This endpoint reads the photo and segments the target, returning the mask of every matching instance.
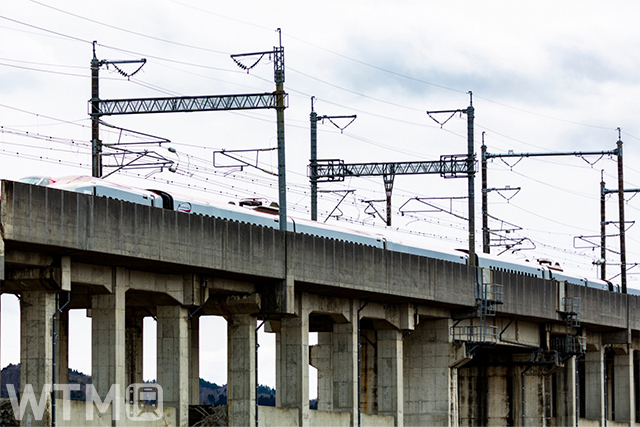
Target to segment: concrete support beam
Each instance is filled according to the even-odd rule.
[[[597,350],[591,351],[587,351],[585,355],[585,417],[588,419],[597,420],[602,425],[604,425],[605,414],[604,411],[604,400],[605,396],[604,391],[604,349],[600,346]]]
[[[87,286],[93,286],[102,288],[107,292],[112,292],[113,280],[113,268],[108,266],[97,265],[71,262],[71,282],[75,284],[79,284]]]
[[[60,261],[61,265],[61,277],[60,286],[61,290],[69,292],[71,291],[71,258],[68,256],[62,256]]]
[[[50,387],[47,391],[44,385],[51,385],[53,372],[52,359],[53,354],[52,341],[52,317],[56,310],[55,301],[55,293],[43,291],[28,291],[22,293],[21,308],[21,347],[20,394],[21,398],[25,398],[25,388],[31,386],[36,399],[39,403],[44,390],[46,402],[43,417],[39,419],[30,404],[23,417],[20,425],[41,426],[51,426],[51,400]]]
[[[276,406],[298,408],[299,413],[298,426],[309,426],[309,347],[308,343],[309,327],[308,311],[304,310],[302,304],[302,295],[297,295],[296,302],[299,315],[296,317],[282,318],[280,331],[276,336]]]
[[[256,346],[256,318],[248,314],[235,314],[228,317],[227,321],[228,329],[228,385],[227,394],[229,426],[256,426],[256,374],[255,370],[256,364],[255,354]]]
[[[378,331],[377,353],[378,403],[378,413],[382,415],[389,415],[394,417],[395,421],[395,426],[403,427],[404,401],[403,360],[403,348],[402,331],[394,329]]]
[[[189,322],[189,371],[189,405],[200,405],[199,362],[199,316],[193,316]]]
[[[132,270],[127,270],[130,281],[130,288],[136,290],[157,292],[161,292],[174,299],[176,303],[184,304],[184,297],[185,279],[182,275],[170,274],[159,274],[142,271]]]
[[[126,349],[125,376],[127,385],[143,382],[143,325],[144,315],[136,310],[126,310],[125,327],[125,341]]]
[[[128,283],[127,277],[124,270],[120,268],[116,268],[113,273],[112,293],[104,295],[93,295],[91,301],[92,333],[92,383],[101,400],[105,399],[114,385],[121,398],[120,404],[124,402],[126,390],[128,383],[125,372],[125,344],[126,302],[125,295]],[[124,425],[126,421],[124,410],[124,405],[112,405],[112,419],[115,425]]]
[[[615,353],[613,367],[614,383],[613,398],[615,401],[615,421],[632,423],[635,422],[635,393],[634,380],[633,349],[625,346],[620,348],[621,351]]]
[[[295,310],[295,295],[294,291],[295,287],[293,276],[289,276],[284,280],[279,281],[265,288],[262,293],[263,303],[263,312],[273,314],[288,315],[297,314]]]
[[[176,425],[188,425],[189,383],[189,366],[188,313],[187,309],[179,306],[157,306],[157,366],[158,384],[163,387],[164,406],[176,408]]]
[[[49,266],[47,267],[23,267],[10,269],[7,273],[6,282],[12,290],[16,290],[17,292],[24,291],[56,290],[60,289],[61,277],[61,268]]]
[[[351,425],[358,425],[358,410],[360,403],[358,399],[358,338],[357,313],[360,302],[356,300],[352,302],[349,317],[349,323],[338,324],[334,324],[332,348],[333,352],[333,411],[348,412],[351,414]]]
[[[4,252],[5,262],[9,264],[23,266],[50,266],[54,264],[53,255],[44,254],[37,252],[32,252],[13,250],[7,250]],[[0,241],[2,241],[1,237]]]
[[[193,274],[185,274],[183,277],[183,292],[184,298],[183,305],[200,306],[207,300],[209,296],[208,279],[200,277],[199,275]]]

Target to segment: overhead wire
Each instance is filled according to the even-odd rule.
[[[17,20],[4,16],[0,15],[0,19],[3,19],[15,23],[44,32],[56,35],[65,38],[84,43],[92,44],[92,41],[86,40],[76,37],[62,33],[51,30],[45,28],[30,24]]]
[[[372,68],[377,68],[383,71],[392,72],[390,73],[396,74],[400,76],[409,78],[408,76],[404,76],[398,73],[395,73],[390,70],[386,70],[379,67],[372,66],[372,65],[364,63],[365,62],[355,60],[356,62],[360,62],[366,65],[370,66],[374,67]],[[454,90],[458,92],[462,92],[463,91],[458,91],[454,89],[448,88],[446,89]],[[578,124],[582,124],[580,123],[576,123],[568,121],[569,123]],[[374,99],[374,100],[383,102],[385,101],[381,100]],[[61,36],[67,37],[74,38],[72,37],[64,35]],[[428,82],[422,82],[424,83],[431,84]],[[463,135],[459,135],[457,136],[463,137]],[[477,98],[483,99],[485,99],[481,97]],[[50,32],[55,34],[57,33],[54,32]],[[41,29],[38,27],[33,27],[36,28]],[[87,42],[83,40],[79,40],[85,42]],[[353,61],[353,58],[349,58],[347,59],[352,59]],[[416,79],[416,81],[421,81],[417,79]],[[339,87],[338,87],[340,89],[344,89]],[[40,2],[36,2],[34,3],[38,3]],[[605,129],[604,127],[601,128]],[[439,85],[434,85],[437,86]],[[400,105],[395,105],[398,106]],[[402,107],[405,108],[407,107]]]
[[[138,36],[174,45],[212,53],[229,55],[229,53],[213,49],[201,47],[157,37],[123,28],[100,21],[85,17],[47,4],[36,0],[30,0],[31,2],[58,12],[99,25]]]

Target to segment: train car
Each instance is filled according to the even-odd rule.
[[[517,274],[545,279],[549,279],[548,269],[538,263],[506,258],[496,255],[481,253],[477,253],[477,266],[484,268],[488,268],[495,271]]]
[[[55,180],[47,186],[53,188],[97,196],[110,198],[155,207],[163,207],[163,201],[159,195],[149,190],[144,190],[113,183],[97,178],[86,176],[70,176],[60,178]]]
[[[279,229],[278,204],[269,204],[266,200],[254,199],[241,200],[237,206],[235,203],[223,204],[165,191],[152,189],[145,190],[113,183],[99,178],[84,176],[72,176],[59,178],[32,176],[19,180],[22,182],[102,197],[106,197],[191,214],[202,215]],[[381,234],[355,228],[348,228],[295,218],[289,216],[287,229],[299,233],[370,246],[386,250],[422,256],[462,264],[468,264],[468,251],[440,248],[411,236],[402,236],[392,232]],[[476,265],[496,271],[570,283],[576,285],[601,289],[616,290],[610,282],[597,279],[588,279],[581,276],[565,272],[556,264],[544,259],[528,262],[490,254],[478,253]]]

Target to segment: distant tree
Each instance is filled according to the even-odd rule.
[[[227,405],[227,398],[226,391],[224,394],[222,393],[219,395],[217,400],[215,404],[218,405]]]
[[[273,395],[265,395],[263,394],[258,397],[258,405],[267,406],[275,406],[275,396]]]

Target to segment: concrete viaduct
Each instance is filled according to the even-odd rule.
[[[230,425],[353,426],[502,425],[634,425],[638,411],[640,323],[637,297],[507,273],[477,274],[468,266],[317,237],[2,180],[0,198],[0,291],[19,295],[21,303],[21,393],[31,383],[38,399],[44,394],[47,409],[41,421],[30,408],[22,419],[22,425],[51,425],[54,411],[57,425],[188,425],[188,405],[198,405],[198,361],[199,317],[209,315],[224,316],[228,324],[228,419]],[[53,316],[69,295],[68,308],[86,308],[92,320],[92,384],[103,400],[114,384],[122,385],[122,395],[106,409],[82,402],[71,403],[60,394],[42,392],[45,384],[68,382],[68,317],[65,309],[55,316],[56,347],[52,346]],[[126,414],[126,385],[142,382],[142,318],[153,314],[157,319],[157,382],[162,386],[164,407],[160,420],[134,423]],[[256,323],[261,320],[276,337],[276,407],[256,406]],[[309,410],[309,364],[318,369],[318,410]],[[309,332],[318,332],[318,345],[309,346]],[[64,413],[63,402],[71,406],[71,419]]]

